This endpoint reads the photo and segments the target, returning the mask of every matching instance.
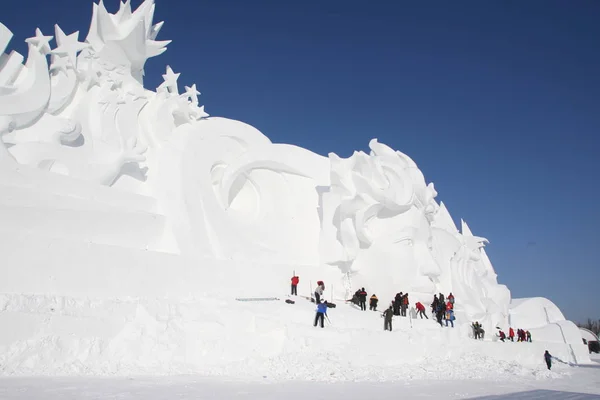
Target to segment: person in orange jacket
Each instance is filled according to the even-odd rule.
[[[299,281],[299,277],[294,275],[291,279],[291,295],[297,295],[297,288]]]
[[[513,343],[514,341],[514,339],[515,333],[512,327],[510,327],[509,330],[509,338]]]

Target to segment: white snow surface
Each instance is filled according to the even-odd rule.
[[[267,375],[261,382],[199,378],[194,376],[115,378],[111,377],[91,378],[0,378],[0,398],[7,400],[23,400],[27,399],[62,400],[75,399],[79,400],[98,399],[124,400],[225,399],[302,400],[308,397],[317,400],[347,400],[373,398],[381,400],[406,399],[501,399],[537,400],[541,399],[558,400],[596,400],[600,398],[600,364],[593,368],[559,366],[545,379],[532,379],[525,377],[513,377],[507,380],[465,380],[461,379],[417,380],[392,383],[388,382],[344,382],[332,383],[289,381],[285,382],[272,382]]]
[[[274,381],[293,379],[315,381],[389,381],[423,379],[476,379],[503,380],[513,378],[548,379],[555,376],[544,367],[543,354],[545,349],[566,362],[570,361],[569,347],[562,343],[507,343],[473,340],[467,336],[468,323],[457,321],[455,328],[443,328],[431,320],[394,317],[394,332],[383,332],[383,321],[378,312],[364,311],[343,303],[329,311],[330,322],[325,328],[313,327],[314,305],[301,297],[293,306],[282,301],[240,302],[225,298],[206,298],[175,302],[164,299],[79,300],[71,298],[14,295],[2,295],[0,316],[3,327],[17,320],[24,331],[10,329],[1,331],[0,371],[5,375],[68,375],[73,374],[98,375],[191,374],[216,377],[235,377],[248,380],[262,380],[265,376]]]

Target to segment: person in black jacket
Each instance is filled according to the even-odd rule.
[[[431,302],[432,315],[434,315],[436,314],[439,302],[438,296],[434,294],[434,298],[432,304]]]
[[[384,318],[384,330],[388,331],[386,330],[392,331],[392,319],[394,314],[393,309],[393,308],[390,304],[390,306],[382,315]]]
[[[367,307],[366,308],[367,293],[363,286],[357,293],[359,299],[359,303],[361,310],[366,311]]]
[[[446,308],[445,304],[441,302],[439,302],[437,307],[436,314],[436,319],[438,323],[442,326],[442,321]]]
[[[400,315],[400,310],[403,294],[402,292],[396,294],[393,304],[393,314],[396,315]]]
[[[547,349],[544,354],[544,357],[548,370],[551,370],[552,362],[552,358],[553,358],[550,353],[549,353]]]

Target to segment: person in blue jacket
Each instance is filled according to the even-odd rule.
[[[453,329],[454,325],[454,319],[455,319],[453,310],[451,309],[450,309],[446,311],[445,316],[445,324],[447,328],[448,326],[448,322],[450,322]]]
[[[324,328],[324,318],[327,314],[327,310],[328,306],[327,305],[327,301],[318,304],[317,307],[315,319],[314,324],[315,328],[317,326],[319,321],[320,321],[321,328]]]
[[[544,354],[545,361],[547,365],[548,370],[551,370],[552,360],[553,357],[551,355],[548,351],[547,349]]]

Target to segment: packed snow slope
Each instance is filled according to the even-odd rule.
[[[315,305],[300,297],[294,305],[283,301],[243,302],[219,296],[184,300],[124,298],[105,300],[47,296],[0,296],[2,325],[19,318],[22,331],[7,329],[0,334],[3,343],[12,342],[1,354],[0,363],[4,375],[53,374],[194,374],[256,380],[268,377],[272,380],[373,381],[416,379],[483,379],[504,380],[514,376],[542,379],[561,376],[547,370],[543,361],[543,353],[545,349],[566,362],[571,361],[567,346],[560,343],[505,343],[493,341],[478,341],[470,338],[468,322],[457,320],[455,328],[443,327],[431,320],[394,317],[392,332],[383,331],[383,320],[379,312],[359,310],[356,306],[344,304],[329,310],[325,328],[313,327]]]
[[[169,42],[156,40],[163,23],[154,24],[155,1],[145,0],[135,11],[128,0],[113,14],[100,2],[94,6],[86,41],[79,41],[79,31],[68,35],[55,25],[55,38],[38,30],[28,40],[28,58],[8,49],[13,34],[0,22],[0,324],[7,329],[0,330],[0,371],[5,374],[148,374],[188,372],[252,377],[264,374],[284,379],[392,379],[448,373],[447,364],[465,376],[505,373],[546,376],[540,365],[541,352],[547,348],[570,363],[590,363],[578,329],[547,298],[512,299],[509,288],[501,284],[484,248],[489,241],[473,234],[462,219],[459,230],[445,205],[436,201],[437,191],[409,156],[371,139],[368,153],[358,151],[345,160],[332,153],[327,158],[290,144],[275,144],[253,126],[229,119],[210,117],[200,105],[196,85],[186,86],[180,94],[179,75],[167,66],[163,83],[153,91],[143,86],[145,60],[163,53]],[[382,332],[382,321],[373,313],[358,313],[341,305],[331,313],[333,325],[324,330],[312,329],[313,307],[307,303],[238,303],[235,297],[282,297],[294,273],[301,277],[300,292],[310,297],[318,280],[325,280],[325,298],[347,299],[360,287],[377,294],[385,306],[400,290],[428,305],[435,293],[455,294],[457,328],[439,329],[432,321],[397,321],[397,332]],[[535,344],[492,344],[497,326],[507,332],[510,327],[531,330]],[[470,340],[468,325],[477,319],[485,327],[489,343]]]

